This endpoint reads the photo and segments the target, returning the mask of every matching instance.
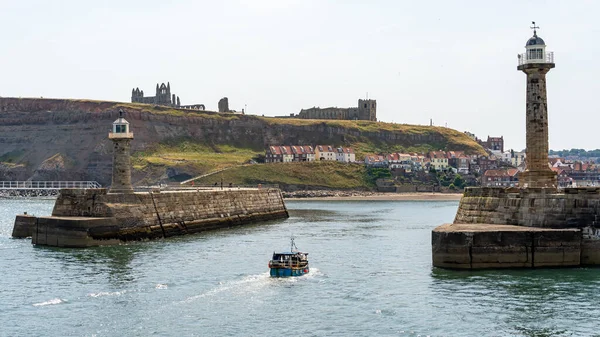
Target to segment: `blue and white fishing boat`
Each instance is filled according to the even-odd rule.
[[[273,258],[269,261],[270,275],[273,277],[278,277],[301,276],[309,272],[309,266],[307,257],[308,253],[300,252],[297,248],[294,242],[293,236],[291,239],[291,247],[290,252],[273,253]]]

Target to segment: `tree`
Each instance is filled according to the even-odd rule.
[[[460,189],[464,188],[465,182],[464,178],[461,176],[457,174],[455,177],[452,185]]]

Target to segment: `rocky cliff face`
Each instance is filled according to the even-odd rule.
[[[441,149],[464,150],[471,153],[483,151],[481,147],[456,131],[445,129],[444,133],[453,132],[453,137],[449,137],[435,128],[425,134],[413,134],[400,131],[361,131],[355,128],[344,127],[332,122],[316,122],[310,125],[298,125],[286,122],[270,123],[268,118],[253,116],[187,111],[141,104],[61,99],[0,98],[0,180],[95,180],[105,185],[110,183],[112,159],[112,144],[107,138],[113,121],[117,119],[119,108],[124,110],[135,138],[132,144],[132,153],[150,148],[158,142],[180,138],[191,139],[211,145],[225,144],[249,148],[260,149],[269,144],[351,144],[356,141],[375,142],[408,146],[417,146],[423,144],[432,144]],[[453,139],[461,139],[460,144],[453,144]]]

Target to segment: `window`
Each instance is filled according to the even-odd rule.
[[[527,55],[527,59],[543,59],[544,57],[543,53],[543,49],[529,49]]]
[[[127,131],[126,125],[115,125],[115,133],[126,133]]]

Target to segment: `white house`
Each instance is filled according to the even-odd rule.
[[[315,159],[318,160],[328,160],[333,161],[337,160],[336,149],[329,145],[316,145],[314,149],[315,151]]]
[[[336,160],[340,162],[354,162],[355,160],[355,156],[354,152],[352,148],[346,148],[340,147],[336,149]]]

